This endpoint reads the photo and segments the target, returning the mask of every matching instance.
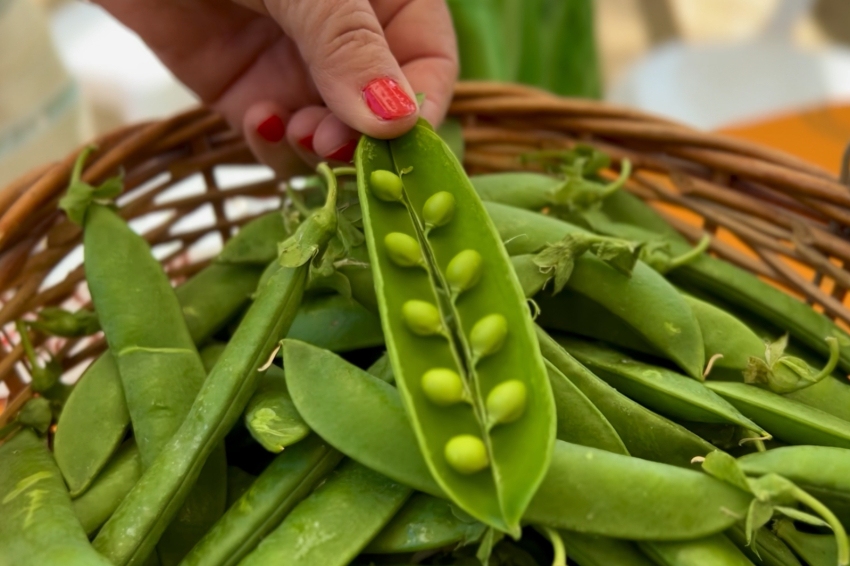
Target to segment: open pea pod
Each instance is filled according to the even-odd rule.
[[[546,473],[555,437],[555,414],[552,394],[523,293],[498,234],[462,168],[449,149],[428,126],[421,123],[407,134],[389,142],[363,137],[356,154],[359,195],[380,313],[390,360],[420,448],[435,480],[459,507],[488,525],[517,534],[521,516]]]

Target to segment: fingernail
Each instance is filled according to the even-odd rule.
[[[370,110],[382,120],[396,120],[414,114],[417,110],[416,104],[392,78],[379,78],[368,83],[363,92],[366,103]]]
[[[357,144],[357,140],[350,140],[350,141],[328,154],[326,158],[330,160],[348,163],[352,161]]]
[[[272,115],[262,122],[257,127],[257,132],[262,138],[271,143],[276,143],[282,140],[285,134],[285,126],[281,118],[276,115]]]
[[[298,144],[308,151],[310,152],[314,152],[313,141],[314,137],[313,133],[309,135],[304,137],[298,140]]]

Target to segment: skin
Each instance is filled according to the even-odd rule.
[[[129,2],[118,0],[97,0],[107,11],[138,34],[178,79],[246,135],[250,147],[261,160],[281,172],[292,168],[296,152],[309,161],[329,155],[363,133],[380,138],[395,138],[414,126],[417,114],[394,120],[381,120],[366,106],[361,90],[374,78],[393,78],[413,101],[417,92],[427,96],[420,115],[436,126],[442,121],[450,101],[458,67],[454,34],[448,9],[442,0],[200,0]],[[257,126],[274,114],[286,124],[286,137],[278,143],[270,143],[257,134]],[[312,135],[313,153],[297,142]]]

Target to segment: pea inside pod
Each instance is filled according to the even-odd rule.
[[[481,521],[500,530],[518,534],[519,519],[543,476],[553,441],[555,421],[551,392],[521,289],[493,225],[456,158],[427,125],[420,124],[403,137],[387,142],[363,137],[355,157],[362,216],[388,352],[399,388],[413,422],[417,441],[434,478],[458,506]],[[392,201],[382,198],[382,189],[371,182],[376,171],[384,171],[401,179],[401,199]],[[425,270],[417,268],[414,246],[406,244],[407,260],[399,261],[400,238],[391,234],[405,234],[417,240]],[[523,386],[496,390],[499,384],[519,379]],[[459,376],[462,389],[448,379],[452,374]],[[453,373],[428,373],[435,368]],[[492,394],[489,410],[486,399]],[[487,415],[493,410],[495,421]]]

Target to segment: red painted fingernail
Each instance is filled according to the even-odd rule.
[[[379,78],[368,83],[363,92],[366,103],[370,110],[382,120],[394,120],[412,115],[418,110],[415,103],[399,85],[395,80],[388,78]]]
[[[313,141],[314,137],[313,133],[309,135],[304,137],[298,140],[298,144],[308,151],[314,152]]]
[[[276,143],[282,140],[285,134],[285,126],[282,119],[276,115],[272,115],[262,122],[257,127],[257,132],[262,138],[271,143]]]
[[[352,161],[357,144],[357,140],[351,140],[326,156],[326,159],[348,163]]]

